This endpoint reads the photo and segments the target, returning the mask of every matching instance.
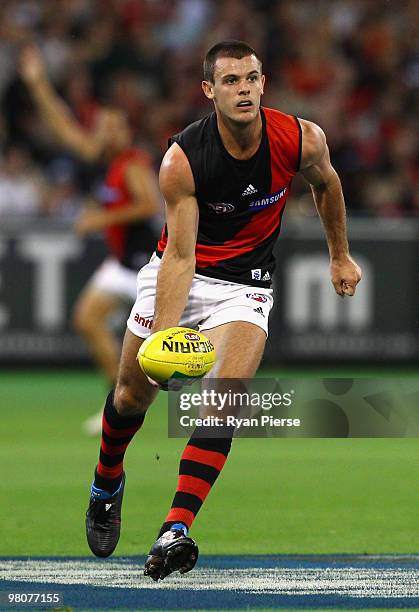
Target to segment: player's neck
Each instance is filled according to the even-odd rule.
[[[250,123],[245,125],[236,123],[231,121],[217,113],[217,124],[219,133],[223,144],[228,153],[236,159],[243,160],[251,158],[257,151],[260,145],[262,137],[262,120],[259,112],[255,120]]]

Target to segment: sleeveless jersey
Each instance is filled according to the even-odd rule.
[[[261,108],[262,128],[262,139],[258,150],[249,160],[237,160],[228,153],[223,144],[218,130],[215,112],[201,120],[191,124],[183,131],[170,139],[169,145],[175,142],[181,147],[188,159],[195,182],[195,193],[199,208],[199,220],[196,250],[196,273],[201,275],[237,283],[266,287],[270,287],[275,263],[273,249],[280,230],[282,216],[293,177],[299,170],[302,141],[301,127],[297,118],[272,109]],[[156,252],[161,257],[167,243],[167,228],[165,225]]]
[[[112,253],[119,261],[124,266],[131,269],[138,270],[149,258],[154,249],[157,236],[152,221],[146,220],[124,224],[115,224],[106,228],[105,233],[108,245]],[[125,175],[128,165],[133,161],[137,161],[143,165],[151,165],[147,154],[138,149],[128,149],[117,156],[110,164],[103,184],[98,191],[98,196],[103,206],[111,210],[124,207],[132,201],[125,180]]]

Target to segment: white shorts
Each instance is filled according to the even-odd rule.
[[[268,336],[268,317],[273,304],[273,293],[272,289],[249,286],[210,278],[199,275],[194,275],[186,307],[178,325],[203,331],[227,323],[235,321],[245,321],[260,326]],[[137,298],[127,322],[127,327],[132,333],[141,338],[149,337],[153,320],[157,275],[161,259],[154,254],[149,262],[139,271],[137,279]]]
[[[132,303],[135,301],[137,294],[137,272],[121,265],[117,259],[112,257],[107,257],[95,272],[89,281],[89,286],[121,299],[126,300]]]

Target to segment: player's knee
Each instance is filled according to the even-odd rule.
[[[145,414],[152,400],[149,393],[144,389],[138,388],[134,390],[129,385],[118,383],[115,390],[114,403],[116,411],[122,416],[128,416],[136,414]]]

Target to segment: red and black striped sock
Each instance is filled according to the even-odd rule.
[[[197,427],[189,441],[182,455],[179,468],[178,484],[171,508],[159,533],[159,537],[176,523],[183,523],[189,529],[195,517],[216,480],[224,465],[230,450],[234,428],[226,428],[225,432],[227,437],[211,437],[213,429],[208,427]]]
[[[103,489],[112,493],[118,488],[121,482],[123,469],[123,461],[126,449],[137,431],[141,428],[144,420],[144,415],[123,416],[119,415],[114,406],[114,391],[112,390],[107,397],[102,420],[102,437],[99,461],[95,471],[94,485],[98,488]]]

